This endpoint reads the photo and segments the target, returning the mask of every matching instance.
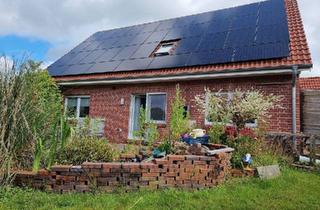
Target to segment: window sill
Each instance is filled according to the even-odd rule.
[[[166,128],[166,123],[157,123],[157,128]]]

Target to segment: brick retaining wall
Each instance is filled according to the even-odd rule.
[[[66,165],[54,166],[51,171],[42,170],[36,173],[22,171],[16,173],[14,184],[18,186],[26,186],[38,189],[62,193],[65,192],[88,192],[98,190],[109,192],[115,191],[121,189],[128,190],[147,189],[182,188],[189,188],[196,189],[212,187],[224,181],[228,172],[229,174],[231,153],[221,153],[213,156],[175,155],[169,155],[162,159],[157,159],[149,163],[85,163],[79,166],[68,166]]]

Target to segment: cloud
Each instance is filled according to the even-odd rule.
[[[48,62],[52,62],[70,50],[76,45],[92,34],[97,31],[126,26],[158,20],[198,13],[255,2],[257,2],[257,0],[198,0],[163,0],[159,1],[145,0],[59,0],[12,0],[8,1],[4,0],[0,0],[0,35],[14,34],[24,36],[32,37],[50,42],[52,46],[45,57]],[[312,51],[315,65],[315,69],[320,69],[320,64],[315,58],[319,57],[319,42],[317,42],[317,34],[319,34],[320,25],[318,8],[320,7],[320,1],[313,0],[311,1],[299,0],[300,6],[302,12],[309,43]]]

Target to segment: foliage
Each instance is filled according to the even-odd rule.
[[[267,209],[319,209],[320,203],[319,196],[320,177],[319,175],[298,170],[284,168],[281,170],[282,176],[271,180],[262,180],[254,178],[244,179],[245,178],[230,180],[224,184],[210,189],[194,191],[176,190],[164,190],[144,191],[125,193],[113,193],[83,194],[79,193],[75,194],[64,194],[48,193],[27,189],[12,188],[8,190],[0,188],[0,209],[35,209],[33,210],[47,209],[132,209],[136,210],[141,209],[184,209]]]
[[[88,137],[76,138],[72,139],[71,141],[67,143],[64,149],[58,156],[58,162],[61,164],[70,164],[77,165],[81,164],[86,161],[93,162],[108,162],[112,161],[115,157],[115,152],[111,146],[108,143],[106,139],[92,136],[91,137],[87,136]]]
[[[227,137],[226,140],[226,144],[230,147],[234,148],[235,150],[232,155],[232,159],[231,160],[233,167],[240,168],[242,167],[242,159],[245,155],[249,153],[250,154],[254,157],[257,157],[259,154],[260,145],[260,141],[256,139],[253,139],[247,136],[239,136],[235,138],[231,137]]]
[[[148,146],[151,147],[152,147],[155,141],[160,137],[159,133],[157,129],[157,125],[156,124],[152,122],[148,122],[147,125],[147,131],[145,140]]]
[[[170,125],[170,138],[174,141],[181,139],[181,135],[187,133],[189,130],[189,113],[187,113],[187,116],[184,116],[184,112],[185,112],[184,108],[185,104],[185,99],[182,97],[181,92],[179,85],[176,85],[176,88],[175,97],[171,105]]]
[[[208,135],[210,138],[210,143],[219,144],[223,143],[221,142],[221,138],[222,140],[224,133],[225,135],[225,126],[223,124],[217,123],[219,124],[214,124],[210,127],[208,131]]]
[[[62,126],[66,129],[61,130],[63,120],[62,98],[59,89],[54,80],[48,75],[47,71],[41,69],[41,63],[30,61],[19,63],[14,61],[12,65],[1,65],[0,74],[0,157],[0,174],[8,174],[12,166],[18,167],[20,166],[30,168],[34,159],[33,165],[36,171],[40,166],[45,166],[49,167],[53,161],[57,149],[61,147],[67,136],[67,126]],[[30,156],[28,160],[19,158],[22,156]],[[29,155],[22,155],[26,153]]]
[[[159,139],[159,135],[160,136],[157,129],[157,124],[154,122],[146,119],[146,111],[141,105],[139,112],[139,118],[138,123],[139,127],[137,131],[134,131],[133,135],[139,139],[140,140],[144,140],[147,144],[148,146],[152,146],[157,139]]]
[[[251,121],[255,119],[260,123],[264,124],[270,116],[268,111],[272,108],[282,108],[279,104],[283,97],[264,93],[258,90],[253,89],[244,91],[239,90],[235,90],[232,95],[232,99],[223,95],[220,90],[218,93],[212,93],[210,89],[205,89],[205,94],[195,96],[195,101],[200,111],[206,114],[208,119],[213,122],[229,123],[233,123],[236,127],[238,131],[243,128],[244,128],[246,123]]]
[[[98,123],[97,119],[91,119],[87,117],[78,122],[73,122],[72,134],[69,140],[65,145],[64,149],[60,150],[57,156],[59,164],[72,164],[76,165],[81,164],[86,161],[93,162],[109,162],[113,160],[118,155],[114,148],[111,147],[106,138],[100,138],[94,134]]]
[[[161,152],[165,151],[167,153],[165,154],[170,154],[172,151],[172,145],[170,140],[169,139],[165,139],[167,140],[162,141],[160,145],[159,144],[158,148]]]

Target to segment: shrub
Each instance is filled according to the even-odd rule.
[[[74,139],[66,144],[65,148],[58,156],[58,162],[61,164],[70,164],[77,165],[81,164],[86,161],[93,162],[108,162],[112,161],[115,157],[116,153],[112,147],[108,143],[106,139],[94,137],[85,137],[81,138]]]
[[[175,141],[180,139],[182,134],[184,134],[189,131],[189,114],[188,112],[185,116],[184,114],[185,110],[184,108],[185,104],[185,99],[182,97],[181,92],[179,85],[176,85],[176,89],[175,96],[174,100],[171,105],[170,125],[170,136],[171,140]]]
[[[235,90],[232,95],[232,99],[227,98],[219,92],[215,94],[210,91],[209,89],[205,89],[205,93],[195,97],[195,101],[200,111],[206,114],[208,119],[209,119],[213,122],[221,122],[225,124],[229,123],[233,123],[238,132],[240,129],[244,128],[246,123],[252,121],[253,119],[257,120],[261,124],[265,124],[267,119],[270,117],[269,112],[270,108],[282,108],[278,102],[282,100],[282,97],[264,93],[258,90],[253,89],[244,91],[239,90]]]
[[[53,162],[56,155],[56,151],[63,146],[69,132],[68,126],[65,123],[63,114],[62,99],[59,89],[54,80],[49,76],[48,72],[40,68],[41,63],[30,61],[20,63],[14,61],[11,66],[8,61],[5,65],[0,65],[0,157],[0,174],[6,174],[7,178],[12,167],[18,167],[31,168],[33,164],[33,168],[36,172],[40,166],[50,167]],[[2,182],[7,182],[8,179],[2,177]],[[26,160],[20,157],[28,157]]]
[[[148,121],[146,118],[146,111],[141,105],[139,112],[139,129],[132,134],[140,140],[144,140],[147,144],[150,148],[159,137],[160,136],[158,131],[157,128],[157,124],[151,121]]]
[[[250,154],[254,157],[256,157],[259,153],[259,147],[260,143],[258,140],[245,136],[238,136],[240,137],[232,138],[227,138],[226,143],[229,146],[235,149],[235,150],[232,155],[232,159],[231,160],[233,167],[241,168],[242,166],[242,159],[245,155],[249,153]]]
[[[209,128],[208,133],[209,138],[210,136],[210,143],[219,144],[223,144],[222,140],[223,136],[225,133],[225,126],[222,124],[214,124]]]
[[[170,140],[169,139],[165,139],[165,140],[161,142],[161,143],[158,147],[158,149],[162,152],[164,152],[165,150],[166,154],[170,154],[172,151],[172,145]]]

